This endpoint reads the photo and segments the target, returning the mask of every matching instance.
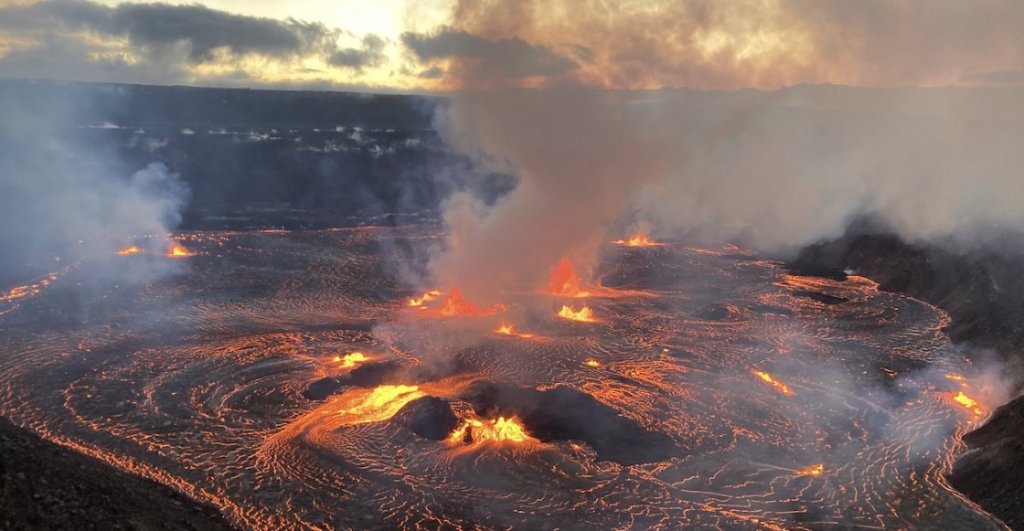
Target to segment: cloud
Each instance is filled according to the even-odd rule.
[[[571,71],[575,65],[574,61],[543,46],[534,46],[517,37],[490,40],[462,31],[445,28],[438,32],[431,34],[404,33],[401,39],[419,60],[427,63],[440,59],[452,59],[463,65],[464,75],[483,80],[517,79],[538,76],[556,76]]]
[[[572,77],[583,84],[617,89],[679,87],[706,89],[773,88],[804,83],[824,83],[872,86],[939,85],[959,83],[964,72],[1024,70],[1024,4],[1013,0],[966,2],[959,0],[848,1],[842,0],[736,0],[723,3],[709,0],[652,0],[644,2],[608,2],[604,0],[525,0],[513,3],[488,0],[459,0],[453,10],[450,33],[462,32],[487,41],[523,40],[535,47],[581,58]],[[570,50],[585,50],[583,56]]]
[[[126,3],[111,7],[84,0],[50,0],[24,5],[0,5],[0,76],[165,84],[215,84],[231,86],[355,86],[347,79],[332,83],[342,69],[357,75],[384,62],[387,40],[374,34],[358,36],[323,24],[292,19],[281,20],[230,13],[198,5]],[[352,40],[358,44],[344,49],[341,43]]]
[[[126,36],[134,46],[156,53],[184,45],[188,51],[188,59],[193,62],[202,62],[210,59],[215,49],[223,49],[235,54],[253,53],[277,57],[282,57],[321,49],[333,40],[337,32],[319,24],[289,20],[285,21],[227,13],[198,5],[138,4],[122,4],[112,8],[80,0],[53,0],[30,5],[3,9],[3,21],[0,26],[7,29],[34,30],[52,33],[59,29],[66,31],[89,31],[110,36]]]
[[[348,48],[336,51],[329,57],[329,63],[335,66],[356,69],[362,69],[367,67],[379,65],[383,60],[383,50],[387,43],[384,39],[376,35],[371,34],[364,37],[362,41],[362,48]]]

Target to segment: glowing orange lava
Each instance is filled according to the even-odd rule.
[[[464,419],[461,425],[454,430],[448,437],[448,441],[453,444],[490,442],[499,443],[508,442],[517,444],[531,442],[537,442],[537,440],[529,435],[519,420],[514,417],[507,418],[503,416],[491,421],[484,421],[476,419]]]
[[[980,416],[982,415],[984,411],[978,401],[965,394],[962,390],[956,393],[958,394],[952,396],[952,399],[958,404],[968,410],[972,411],[975,415]]]
[[[797,476],[820,476],[824,472],[824,468],[823,464],[814,464],[799,470],[795,472]]]
[[[332,360],[336,363],[340,363],[342,368],[354,368],[357,364],[370,360],[367,356],[361,352],[353,352],[342,356],[335,356]]]
[[[182,245],[178,243],[173,243],[167,252],[167,256],[176,258],[185,257],[190,257],[196,255],[188,249]]]
[[[520,338],[529,339],[535,337],[535,334],[527,333],[517,332],[514,326],[509,324],[502,323],[494,331],[494,333],[502,335],[511,336],[515,336]]]
[[[645,234],[637,234],[626,240],[616,240],[612,242],[619,245],[623,245],[631,247],[648,247],[663,246],[664,244],[652,240]]]
[[[434,300],[440,296],[441,292],[437,290],[431,290],[424,293],[421,297],[413,298],[408,301],[408,306],[416,308],[426,309],[425,308],[424,304]]]
[[[779,392],[785,395],[794,395],[793,391],[788,386],[777,380],[769,374],[763,371],[755,370],[751,372],[760,379],[774,388]]]
[[[945,377],[950,380],[959,382],[964,383],[966,382],[966,378],[963,376],[959,374],[953,373],[947,373],[946,372]]]
[[[514,326],[506,324],[501,324],[495,331],[495,333],[506,335],[514,335]]]
[[[574,268],[572,264],[568,259],[563,257],[551,272],[549,283],[549,290],[550,294],[559,296],[581,298],[590,296],[590,292],[582,289]]]
[[[574,308],[567,305],[563,305],[557,315],[562,318],[582,322],[594,322],[595,320],[592,310],[588,307],[584,305],[580,310],[576,311]]]
[[[398,385],[382,385],[370,390],[362,390],[352,393],[345,402],[346,407],[339,410],[338,414],[346,418],[346,424],[358,424],[384,421],[389,419],[408,403],[425,395],[418,386]]]
[[[468,316],[473,316],[490,315],[504,309],[502,305],[495,305],[489,308],[482,309],[466,300],[462,294],[460,288],[453,288],[447,298],[439,308],[439,314],[446,316],[455,316],[459,315]]]
[[[135,245],[130,246],[117,251],[117,255],[123,256],[132,255],[138,254],[142,252],[141,248]]]
[[[590,358],[589,358],[584,361],[584,365],[591,367],[598,368],[602,366],[602,364],[598,361],[594,359]]]
[[[33,297],[40,294],[47,286],[58,278],[62,274],[68,271],[71,265],[59,271],[50,273],[44,277],[33,283],[21,286],[13,287],[5,293],[0,291],[0,302],[12,302],[21,299]]]

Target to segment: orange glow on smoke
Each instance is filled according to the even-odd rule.
[[[408,301],[408,306],[416,308],[425,308],[424,304],[433,301],[441,295],[441,292],[437,290],[431,290],[424,293],[421,297],[413,298]]]
[[[354,368],[357,364],[370,360],[367,356],[361,352],[353,352],[342,356],[335,356],[332,360],[336,363],[340,363],[342,368]]]
[[[823,464],[815,464],[799,470],[796,473],[797,476],[820,476],[824,472],[824,468]]]
[[[382,385],[370,390],[364,390],[354,393],[345,403],[346,407],[339,410],[338,414],[346,417],[347,424],[356,424],[376,422],[381,422],[391,418],[408,403],[425,395],[418,386],[398,385]]]
[[[485,421],[474,419],[464,419],[461,425],[454,430],[448,437],[448,441],[455,444],[462,443],[475,443],[490,442],[501,443],[506,442],[519,444],[529,442],[536,442],[537,440],[529,435],[519,420],[514,417],[499,417],[495,420]]]
[[[779,392],[785,395],[794,395],[793,391],[785,384],[777,380],[771,375],[763,371],[754,370],[752,373],[764,382],[770,385]]]
[[[182,245],[178,243],[173,243],[169,248],[167,255],[169,257],[173,257],[177,258],[182,257],[190,257],[196,255],[188,249]]]
[[[580,298],[590,296],[589,292],[581,288],[581,285],[574,268],[572,264],[568,259],[563,257],[551,272],[549,283],[549,290],[550,294],[559,296]]]
[[[565,319],[584,322],[593,322],[595,321],[592,310],[588,307],[584,305],[581,309],[577,311],[573,308],[567,305],[563,305],[558,313],[558,316]]]
[[[130,246],[117,251],[117,255],[123,256],[132,255],[138,254],[142,252],[141,248],[135,245]]]
[[[663,246],[664,244],[652,240],[645,234],[637,234],[626,240],[616,240],[611,243],[633,247],[648,247]]]

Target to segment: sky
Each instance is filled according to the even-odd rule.
[[[1013,0],[541,0],[308,0],[301,2],[265,0],[207,0],[195,3],[121,2],[106,0],[0,0],[0,76],[135,83],[416,92],[501,89],[512,87],[587,86],[614,89],[770,89],[807,83],[865,86],[1024,86],[1024,2]]]

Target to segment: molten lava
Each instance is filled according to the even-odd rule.
[[[616,240],[612,242],[619,245],[623,245],[631,247],[648,247],[663,246],[664,244],[652,240],[645,234],[638,234],[631,237],[627,240]]]
[[[754,370],[752,373],[764,382],[770,385],[783,395],[794,395],[793,391],[785,384],[777,380],[771,375],[763,371]]]
[[[358,424],[384,421],[389,419],[411,401],[425,396],[424,392],[420,391],[418,386],[398,385],[382,385],[370,390],[360,390],[346,396],[345,404],[347,407],[341,409],[337,412],[346,418],[347,424]]]
[[[824,472],[824,468],[823,464],[815,464],[796,471],[796,476],[820,476]]]
[[[173,243],[169,248],[167,252],[167,256],[177,258],[194,256],[195,254],[188,249],[182,245],[178,243]]]
[[[572,264],[568,259],[563,257],[551,272],[549,283],[549,291],[552,295],[568,297],[581,298],[590,296],[590,292],[583,289]]]
[[[464,419],[461,425],[454,430],[448,437],[449,443],[473,443],[490,442],[501,443],[505,442],[516,443],[536,442],[537,440],[529,435],[519,420],[514,417],[500,417],[491,421],[484,421],[476,419]]]
[[[495,333],[506,335],[514,335],[514,326],[506,324],[501,324],[495,331]]]
[[[408,306],[416,308],[425,309],[425,303],[433,301],[441,295],[441,292],[437,290],[431,290],[424,293],[421,297],[413,298],[408,301]]]
[[[591,367],[598,368],[602,366],[602,364],[598,361],[594,359],[590,358],[589,358],[584,361],[584,365]]]
[[[531,333],[518,332],[513,325],[502,323],[499,327],[494,330],[494,333],[502,335],[515,336],[520,338],[529,339],[535,337],[535,335]]]
[[[965,394],[962,390],[951,398],[958,404],[968,410],[972,411],[975,415],[980,416],[983,414],[983,410],[978,401]]]
[[[578,311],[567,305],[563,305],[557,315],[562,318],[582,322],[595,322],[595,318],[591,309],[585,305]]]
[[[446,316],[473,316],[490,315],[504,309],[502,305],[498,304],[486,309],[482,309],[466,300],[462,294],[460,288],[453,288],[447,298],[439,308],[439,314]]]
[[[332,360],[336,363],[340,363],[342,368],[354,368],[357,364],[370,360],[367,356],[361,352],[353,352],[342,356],[335,356]]]
[[[117,255],[123,256],[139,254],[143,251],[141,248],[135,245],[130,246],[117,251]]]

